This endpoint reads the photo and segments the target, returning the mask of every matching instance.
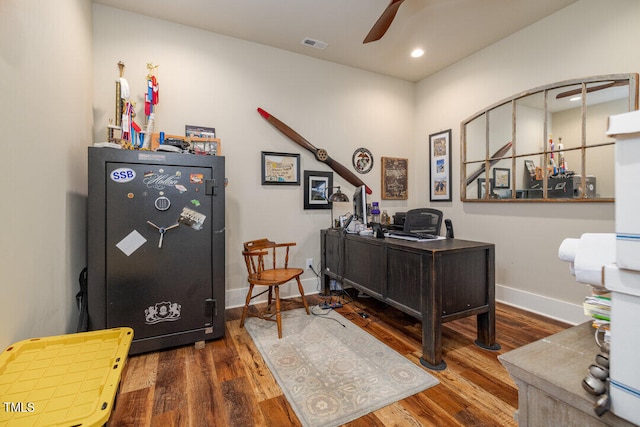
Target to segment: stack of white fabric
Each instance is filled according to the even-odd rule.
[[[570,263],[570,273],[576,277],[576,281],[598,287],[604,287],[603,276],[603,267],[616,261],[616,233],[585,233],[579,239],[573,238],[568,238],[564,240],[560,246],[558,253],[559,258]]]

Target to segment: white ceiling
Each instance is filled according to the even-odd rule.
[[[93,0],[97,3],[262,44],[381,74],[416,82],[502,39],[575,2],[577,0],[407,0],[401,5],[393,24],[382,39],[365,45],[362,41],[388,4],[388,0]],[[320,50],[300,44],[305,37],[328,43],[328,48]],[[410,58],[410,51],[417,47],[421,48],[427,53],[419,59]]]

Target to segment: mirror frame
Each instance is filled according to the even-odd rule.
[[[460,198],[462,202],[566,202],[615,202],[613,197],[600,198],[588,197],[586,192],[585,165],[588,150],[608,146],[615,144],[615,140],[594,144],[587,144],[585,132],[587,123],[587,101],[588,85],[596,83],[615,83],[628,82],[628,111],[638,110],[638,73],[633,73],[595,76],[558,82],[534,88],[502,100],[476,113],[465,120],[461,124]],[[517,198],[515,173],[522,172],[524,166],[517,167],[516,160],[525,158],[529,156],[542,156],[546,165],[555,153],[563,154],[558,147],[550,149],[546,143],[543,150],[532,152],[518,152],[516,136],[516,105],[517,101],[526,97],[541,93],[544,100],[544,141],[549,141],[550,133],[548,129],[548,110],[547,93],[553,90],[568,86],[580,86],[582,99],[581,114],[580,144],[575,149],[581,150],[581,158],[582,162],[580,176],[579,197],[554,198],[548,196],[548,184],[550,176],[547,166],[542,168],[542,198]],[[484,178],[485,182],[491,182],[490,173],[493,165],[502,160],[511,160],[511,178],[509,186],[512,197],[495,199],[483,192],[485,198],[467,198],[467,192],[470,186],[475,180]],[[490,126],[489,113],[506,106],[511,109],[511,146],[492,154],[490,152]],[[467,161],[467,125],[480,118],[484,115],[485,151],[484,159]],[[478,170],[467,177],[467,166],[478,164]],[[612,181],[614,177],[613,170],[611,176]]]

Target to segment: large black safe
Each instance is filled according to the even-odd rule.
[[[224,157],[163,152],[137,151],[90,147],[88,154],[88,232],[87,247],[88,285],[87,298],[90,330],[127,326],[135,330],[130,352],[134,354],[218,338],[224,336],[225,264],[225,216]]]

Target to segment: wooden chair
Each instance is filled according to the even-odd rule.
[[[241,317],[240,328],[244,327],[244,323],[250,302],[254,298],[268,292],[268,302],[267,311],[271,309],[272,299],[272,290],[275,291],[276,320],[278,329],[278,337],[282,338],[281,306],[279,292],[279,286],[295,279],[307,314],[311,314],[308,306],[300,279],[303,269],[297,268],[290,268],[288,265],[290,248],[297,243],[277,243],[264,239],[244,242],[243,254],[248,274],[249,289]],[[254,296],[252,294],[255,285],[267,286],[268,289]],[[265,259],[271,257],[270,269],[265,267]],[[273,321],[272,314],[269,318],[263,314],[258,317]],[[278,259],[284,253],[283,261],[278,265]]]

